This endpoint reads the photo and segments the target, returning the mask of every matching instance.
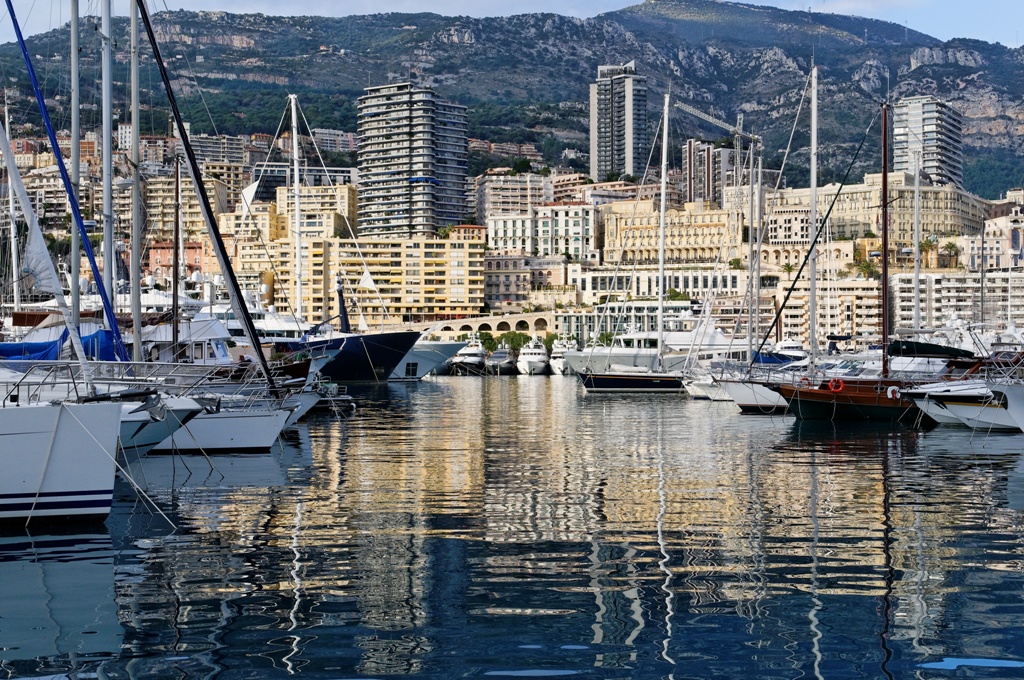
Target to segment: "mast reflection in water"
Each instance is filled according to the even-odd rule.
[[[587,677],[917,677],[924,664],[947,663],[974,672],[1024,661],[1024,602],[1021,437],[942,429],[924,432],[743,416],[731,405],[643,395],[583,396],[571,376],[450,377],[378,388],[356,395],[361,409],[345,422],[324,416],[303,426],[273,454],[191,459],[164,457],[145,460],[136,476],[179,528],[169,535],[165,520],[144,511],[125,484],[107,524],[113,552],[110,588],[121,628],[106,638],[103,654],[76,656],[65,647],[8,655],[4,667],[24,673],[45,668],[101,670],[109,677],[477,677],[581,675]],[[67,570],[48,582],[50,600],[73,593],[77,575]],[[28,561],[30,548],[8,543],[6,562]],[[13,631],[0,627],[0,648],[14,647]],[[9,577],[27,593],[31,575]]]

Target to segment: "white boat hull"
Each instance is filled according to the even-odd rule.
[[[291,411],[284,409],[233,409],[200,414],[152,449],[152,453],[191,452],[219,453],[234,452],[266,452],[273,446],[285,425]]]
[[[398,364],[389,377],[389,381],[414,381],[419,380],[441,367],[459,352],[468,343],[459,341],[450,342],[442,341],[429,341],[421,340],[416,343],[410,351]]]
[[[0,519],[12,519],[65,516],[106,516],[110,511],[113,492],[116,453],[122,406],[117,403],[69,404],[54,406],[49,404],[0,408],[0,458],[3,462],[4,473],[0,478]]]
[[[730,380],[719,383],[728,395],[744,413],[762,413],[767,414],[782,413],[788,410],[788,402],[778,393],[757,382],[748,382],[736,380]]]

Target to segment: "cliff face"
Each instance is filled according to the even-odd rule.
[[[742,111],[746,128],[764,135],[769,151],[785,147],[806,83],[812,54],[820,69],[820,136],[824,156],[841,165],[876,114],[881,98],[933,94],[951,102],[966,115],[966,141],[981,163],[988,152],[1009,159],[1024,157],[1024,51],[967,39],[944,43],[920,33],[886,22],[708,0],[648,0],[641,4],[586,20],[541,13],[494,18],[446,17],[433,14],[382,14],[341,18],[277,17],[209,12],[163,12],[155,16],[163,53],[176,77],[212,93],[245,92],[281,96],[282,90],[341,94],[349,104],[369,84],[410,79],[473,107],[488,104],[525,108],[585,101],[599,65],[636,61],[638,72],[648,77],[652,115],[664,91],[721,119],[733,122]],[[533,130],[565,140],[578,139],[586,112],[567,105],[562,116],[537,122]],[[727,136],[725,132],[678,113],[682,133],[711,138]],[[64,42],[55,34],[36,37],[33,48],[45,55],[45,46]],[[126,19],[115,25],[119,45],[128,45]],[[0,60],[13,72],[11,46],[0,46]],[[806,147],[806,117],[798,129],[797,143]],[[858,171],[877,168],[877,159],[863,158]],[[251,111],[241,111],[235,118],[252,122]],[[971,187],[982,193],[997,193],[993,187]],[[797,149],[796,162],[806,157],[806,148]]]

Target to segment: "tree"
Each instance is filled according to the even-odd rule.
[[[862,275],[867,279],[877,278],[879,275],[879,270],[870,259],[860,261],[856,265],[856,269],[858,273]]]
[[[787,280],[792,280],[792,274],[797,268],[796,264],[790,263],[786,263],[780,267],[782,271],[787,274]]]
[[[743,263],[741,258],[737,257],[729,260],[728,265],[730,270],[740,270],[744,269]]]
[[[956,266],[957,260],[962,252],[955,242],[949,241],[942,246],[940,250],[941,254],[946,258],[946,266],[951,268]]]
[[[925,267],[929,266],[930,260],[930,253],[937,249],[937,243],[930,239],[919,242],[918,247],[922,258],[922,262]]]
[[[689,294],[686,292],[681,292],[674,288],[669,288],[666,293],[666,300],[671,301],[682,301],[689,300]]]

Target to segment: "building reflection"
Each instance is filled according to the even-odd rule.
[[[293,673],[303,669],[381,675],[436,673],[439,654],[518,643],[581,645],[589,665],[667,674],[661,666],[714,655],[716,634],[727,629],[742,648],[756,649],[776,662],[793,658],[808,675],[820,672],[819,660],[855,639],[878,641],[865,666],[886,664],[884,645],[903,644],[920,657],[942,654],[943,629],[964,617],[982,618],[983,609],[964,610],[961,583],[1019,565],[1014,548],[988,558],[984,569],[966,574],[957,538],[973,526],[991,526],[1019,540],[1021,515],[1006,503],[1020,457],[1012,445],[960,435],[794,425],[789,419],[750,420],[718,407],[658,398],[580,398],[573,380],[510,377],[427,382],[382,395],[348,422],[311,422],[307,458],[295,453],[279,470],[249,475],[267,482],[166,489],[181,535],[139,542],[136,576],[117,585],[127,647],[140,652],[155,634],[168,653],[189,654],[195,675],[213,675],[238,661],[223,651],[243,642],[259,650],[263,667]],[[707,674],[729,672],[720,658],[705,662]]]

